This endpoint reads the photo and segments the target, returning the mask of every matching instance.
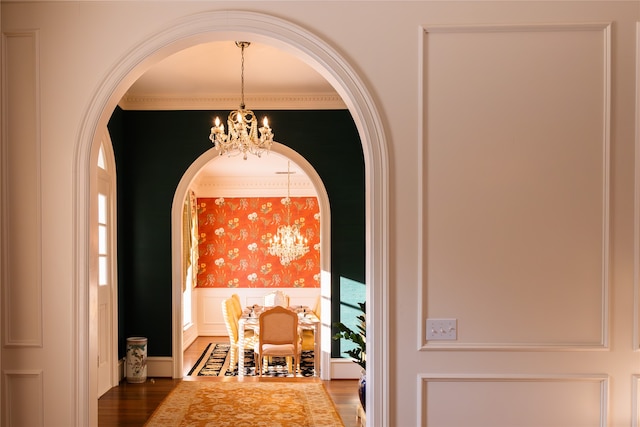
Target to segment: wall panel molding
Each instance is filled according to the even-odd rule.
[[[587,374],[581,375],[567,374],[539,375],[507,374],[502,375],[480,374],[434,374],[424,373],[417,376],[417,426],[428,427],[427,416],[429,409],[429,398],[427,388],[429,384],[442,384],[460,386],[460,390],[468,389],[475,385],[476,391],[482,393],[484,397],[476,396],[480,399],[492,400],[494,392],[496,397],[505,391],[499,389],[506,385],[511,390],[525,395],[531,393],[532,396],[557,393],[561,396],[566,387],[580,392],[580,396],[574,396],[572,404],[578,408],[589,408],[593,411],[588,414],[590,425],[596,420],[601,427],[606,427],[608,423],[609,389],[609,376],[600,374]],[[552,425],[571,425],[566,423],[572,421],[565,418],[572,415],[581,416],[585,415],[582,410],[566,408],[566,412],[557,414],[558,419]],[[514,416],[513,407],[502,411],[494,411],[493,415],[500,417]],[[461,396],[454,407],[464,407],[463,399],[470,396]],[[540,406],[535,411],[547,416],[545,409],[553,409]],[[475,418],[468,418],[479,424],[484,424],[482,419]],[[467,407],[464,412],[471,417],[470,412],[472,408]],[[566,404],[565,399],[560,398],[560,407]],[[529,419],[530,425],[535,425],[535,420]],[[526,419],[527,414],[523,414],[522,420]],[[585,401],[576,401],[581,398]],[[433,412],[438,410],[432,407]],[[447,392],[452,392],[451,387]],[[538,400],[538,404],[544,405]],[[529,425],[523,422],[523,426]],[[544,421],[549,422],[548,418]],[[558,410],[556,405],[554,409]]]
[[[420,194],[421,200],[419,204],[421,221],[419,232],[419,259],[423,260],[418,265],[418,277],[422,278],[419,286],[417,338],[418,350],[488,350],[493,351],[568,350],[607,350],[609,343],[609,236],[610,182],[609,175],[611,79],[611,24],[607,22],[589,22],[574,24],[549,24],[531,25],[525,24],[454,26],[427,26],[422,28],[419,37],[419,85],[421,97],[419,112],[419,123],[421,171]],[[585,285],[590,293],[590,304],[588,309],[583,307],[576,301],[572,306],[574,310],[579,311],[579,318],[588,320],[588,326],[584,323],[580,324],[581,332],[575,335],[568,328],[561,333],[557,333],[551,328],[543,327],[516,333],[499,328],[511,321],[507,317],[502,324],[493,324],[483,328],[478,319],[466,319],[458,322],[458,341],[427,341],[426,336],[426,318],[457,318],[460,313],[470,313],[467,304],[463,299],[474,300],[474,296],[456,294],[452,304],[450,295],[442,292],[447,287],[441,279],[452,280],[451,276],[440,274],[439,281],[432,281],[430,269],[441,267],[440,273],[447,271],[437,263],[432,261],[434,254],[439,255],[430,245],[430,239],[434,239],[433,231],[441,231],[440,222],[430,228],[430,221],[434,221],[433,205],[430,205],[432,194],[438,194],[439,200],[447,200],[457,204],[456,196],[471,194],[471,190],[461,190],[469,192],[448,194],[449,199],[442,195],[449,191],[451,181],[435,180],[440,186],[430,185],[429,174],[436,174],[437,178],[447,178],[452,175],[431,171],[428,160],[441,153],[441,148],[461,141],[465,143],[471,139],[474,143],[461,146],[459,155],[446,152],[446,159],[453,162],[468,162],[467,157],[473,158],[475,163],[487,160],[477,156],[477,151],[464,152],[465,148],[477,149],[472,145],[485,143],[488,150],[495,149],[495,156],[485,156],[488,160],[483,165],[493,173],[492,166],[510,162],[509,154],[526,157],[531,155],[533,164],[542,158],[541,166],[547,166],[545,152],[557,157],[559,162],[572,165],[576,164],[576,176],[567,176],[561,175],[560,168],[554,171],[556,180],[551,179],[552,184],[546,187],[538,183],[538,187],[532,186],[531,199],[523,199],[520,205],[506,205],[503,211],[493,208],[493,212],[497,212],[516,224],[527,216],[531,217],[535,214],[508,211],[514,206],[521,208],[529,203],[534,207],[552,204],[547,201],[559,202],[561,209],[566,207],[588,213],[591,222],[581,224],[569,234],[558,237],[548,245],[547,249],[555,249],[557,241],[564,245],[558,253],[572,253],[577,244],[571,244],[575,235],[580,235],[580,231],[588,231],[591,241],[578,247],[585,250],[583,255],[591,261],[587,265],[597,265],[586,274],[554,262],[550,257],[545,258],[544,250],[540,250],[541,258],[545,260],[540,265],[559,286],[550,289],[554,292],[565,292],[562,296],[566,302],[567,295],[586,280]],[[521,61],[528,56],[547,60],[535,62],[532,67],[540,66],[541,73],[550,83],[547,87],[565,88],[565,83],[575,83],[577,87],[571,87],[556,99],[549,96],[550,90],[536,98],[538,94],[527,90],[523,87],[522,93],[532,98],[512,107],[516,109],[522,105],[532,110],[525,110],[501,122],[500,112],[508,114],[513,98],[509,92],[511,88],[521,89],[516,86],[518,79],[532,72],[529,63]],[[529,134],[540,135],[544,133],[535,128],[535,121],[528,119],[549,108],[562,112],[572,110],[571,101],[585,107],[580,112],[593,120],[588,121],[593,125],[584,130],[563,122],[555,129],[552,118],[538,127],[549,131],[549,141],[554,137],[559,140],[568,142],[566,146],[553,145],[567,152],[548,151],[536,143],[535,136],[531,136],[531,140],[526,140]],[[438,126],[454,130],[455,123],[441,123],[444,117],[450,117],[451,108],[443,99],[455,106],[469,108],[464,101],[469,100],[473,106],[491,105],[491,111],[470,124],[487,133],[470,138],[448,139],[437,146],[437,138],[442,137],[443,132],[438,133]],[[552,63],[557,59],[565,60],[560,52],[549,53],[544,49],[537,49],[551,42],[555,43],[556,39],[570,52],[579,52],[580,57],[588,66],[588,76],[584,80],[574,79],[570,71],[565,74],[558,71],[563,66]],[[525,275],[517,277],[517,268],[513,267],[512,271],[496,275],[495,271],[482,270],[485,282],[501,283],[489,291],[500,292],[501,298],[504,302],[504,293],[518,289],[525,294],[535,286],[529,286],[532,280]],[[591,189],[602,192],[599,200],[583,199],[577,207],[564,202],[561,193],[554,193],[554,184],[566,185],[566,189],[578,188],[577,174],[586,174],[590,181]],[[497,64],[492,68],[478,70],[473,86],[469,86],[474,92],[470,94],[463,89],[459,89],[450,82],[456,81],[457,65],[463,70],[484,53],[488,53],[490,57],[487,61]],[[564,217],[558,219],[550,216],[549,211],[541,210],[542,214],[540,223],[542,227],[550,224],[564,230],[563,225],[573,224]],[[463,217],[460,224],[468,227],[459,233],[458,239],[472,235],[477,231],[484,232],[482,222],[477,225],[466,223],[467,217]],[[441,301],[446,302],[457,308],[446,314],[429,312],[429,301],[436,305]],[[465,46],[466,42],[477,40],[479,35],[487,38],[480,38],[479,46],[487,50],[480,53],[470,48],[456,53],[456,47]],[[446,66],[434,64],[431,55],[438,59],[446,58],[442,52],[447,52],[452,59],[450,73],[446,74],[442,71]],[[446,260],[457,259],[450,255],[458,253],[441,243],[448,240],[440,236],[439,246],[450,252],[443,252],[439,259]],[[571,158],[574,154],[582,152],[580,144],[584,140],[589,140],[589,157]],[[473,260],[474,252],[466,253],[460,265],[450,267],[452,272],[463,270],[467,267],[463,262]],[[596,88],[589,91],[587,100],[573,100],[572,93],[584,93],[583,88]],[[540,304],[539,309],[544,311],[546,302],[538,295],[533,294],[532,304]],[[505,153],[504,147],[512,148],[509,143],[519,144],[524,139],[520,153],[517,151]],[[544,237],[539,238],[532,233],[528,238],[541,248],[545,245]],[[452,216],[443,216],[442,210],[439,218],[446,218],[446,225],[454,230]],[[496,246],[508,254],[507,245],[499,245],[510,241],[506,238]],[[523,265],[530,269],[535,262],[523,257]],[[469,273],[468,277],[460,273],[456,279],[463,280],[476,277]],[[462,170],[469,163],[451,163],[451,166],[458,167]],[[527,163],[517,156],[514,168]],[[500,223],[492,224],[498,232],[504,231]],[[475,118],[466,109],[467,115],[461,114],[460,118]],[[503,194],[517,194],[515,190],[507,188]],[[482,203],[489,204],[490,197],[475,205],[482,207]],[[496,338],[491,337],[495,331],[504,333]],[[543,290],[548,291],[552,285],[542,282],[537,282],[548,287]],[[494,200],[503,201],[499,197],[502,193],[495,193]],[[478,263],[471,266],[481,269],[485,266]],[[522,295],[517,295],[520,303],[517,307],[522,307]],[[496,308],[489,305],[484,307],[490,311]],[[514,53],[522,55],[511,61]],[[476,79],[484,79],[489,84],[483,84]],[[512,225],[506,233],[518,228]],[[487,215],[481,220],[492,219],[491,215]],[[492,71],[505,74],[488,75]],[[472,211],[459,209],[467,215]],[[484,255],[480,248],[475,254]],[[498,269],[512,267],[499,265]],[[440,294],[432,292],[435,286]],[[485,112],[477,109],[479,116]],[[545,188],[552,188],[547,195]],[[582,121],[565,116],[569,120]],[[540,172],[532,171],[532,176]],[[518,68],[520,63],[524,64],[522,68]],[[535,191],[541,190],[542,196]],[[503,81],[512,80],[502,85]],[[444,88],[438,83],[445,83]],[[455,97],[448,97],[452,92]],[[465,135],[457,132],[456,136]],[[582,209],[585,205],[590,209]],[[515,308],[516,316],[519,308]],[[502,336],[510,337],[505,340]],[[467,331],[474,328],[473,332]]]
[[[39,33],[35,31],[2,33],[2,91],[4,95],[2,109],[2,243],[3,247],[2,270],[2,293],[4,338],[3,345],[7,347],[42,347],[42,259],[41,180],[40,153],[41,147],[40,130]]]
[[[632,409],[631,420],[632,421],[631,426],[634,427],[639,427],[640,425],[640,374],[636,374],[632,376],[632,382],[631,405]]]
[[[44,390],[43,374],[41,370],[3,370],[3,380],[4,388],[2,392],[3,400],[2,408],[3,420],[3,425],[10,426],[34,426],[32,427],[44,426]]]
[[[640,21],[636,25],[635,80],[635,86],[636,90],[635,103],[635,156],[634,197],[634,227],[633,240],[634,248],[633,255],[634,275],[633,280],[634,300],[635,302],[633,316],[633,347],[635,351],[640,351]]]

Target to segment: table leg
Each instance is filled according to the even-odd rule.
[[[244,348],[245,322],[241,318],[238,323],[238,332],[239,336],[238,343],[238,364],[237,362],[238,370],[238,377],[244,377]]]
[[[320,322],[315,322],[314,325],[314,376],[319,377],[320,375],[320,352],[321,354],[320,345],[321,341],[320,336]]]

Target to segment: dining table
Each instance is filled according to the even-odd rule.
[[[238,328],[239,340],[238,377],[243,377],[245,373],[244,368],[244,356],[245,348],[244,344],[245,334],[246,330],[252,330],[255,334],[259,334],[259,317],[262,312],[271,308],[257,305],[244,308],[238,323]],[[314,312],[308,306],[300,305],[296,305],[287,307],[298,314],[298,325],[300,330],[313,330],[314,334],[314,377],[320,376],[320,330],[320,320]]]

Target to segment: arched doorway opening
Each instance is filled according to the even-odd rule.
[[[204,166],[208,163],[219,159],[219,153],[212,148],[195,160],[184,174],[176,189],[172,207],[172,270],[173,274],[172,283],[174,320],[173,337],[173,351],[174,377],[180,376],[183,368],[183,307],[182,234],[183,204],[191,183]],[[271,151],[280,154],[294,162],[310,179],[317,195],[321,217],[321,246],[320,250],[321,258],[321,307],[323,319],[330,319],[330,309],[329,305],[331,297],[330,267],[331,253],[330,210],[328,194],[320,177],[310,163],[299,154],[287,146],[275,142]],[[321,335],[321,379],[330,379],[331,327],[332,321],[323,321]]]
[[[278,18],[258,13],[239,11],[219,11],[187,16],[163,29],[142,42],[108,73],[102,84],[97,90],[83,120],[78,139],[74,169],[76,226],[74,298],[76,302],[74,315],[75,337],[75,412],[78,425],[95,425],[97,421],[97,376],[95,362],[97,356],[96,327],[96,288],[90,285],[89,259],[91,246],[89,237],[91,153],[92,148],[99,140],[96,130],[105,128],[112,112],[127,89],[150,65],[186,47],[212,40],[233,40],[251,38],[277,47],[293,54],[309,64],[328,80],[344,100],[356,124],[364,152],[366,197],[366,282],[368,353],[368,369],[367,418],[370,425],[387,425],[389,416],[388,381],[388,214],[388,158],[382,123],[373,100],[364,84],[349,64],[330,46],[303,28]],[[174,302],[172,325],[181,324]],[[181,377],[181,371],[174,362],[174,376]]]

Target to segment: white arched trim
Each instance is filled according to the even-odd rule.
[[[303,28],[279,18],[259,13],[240,11],[213,11],[184,17],[159,30],[155,35],[143,41],[111,69],[88,104],[79,132],[74,162],[74,221],[76,225],[74,268],[74,367],[74,401],[77,426],[97,425],[97,392],[91,384],[95,384],[96,368],[89,358],[90,350],[96,343],[90,332],[91,322],[95,322],[96,308],[89,284],[89,210],[91,150],[97,130],[105,128],[115,107],[132,83],[152,65],[171,54],[199,43],[217,40],[249,39],[269,44],[291,53],[311,66],[330,82],[345,102],[356,124],[363,147],[365,167],[366,260],[367,306],[367,408],[367,425],[385,426],[389,424],[389,373],[388,248],[388,175],[388,156],[382,123],[370,93],[350,65],[330,46]]]
[[[173,374],[176,379],[183,375],[183,313],[182,282],[184,275],[182,271],[182,229],[181,225],[183,204],[192,182],[203,167],[208,163],[220,158],[218,151],[213,147],[195,160],[186,171],[176,189],[172,205],[171,221],[172,227],[172,284],[174,317],[173,334]],[[292,160],[307,176],[311,182],[317,195],[321,220],[320,225],[321,242],[320,257],[322,308],[321,319],[330,319],[330,311],[329,302],[331,295],[331,267],[330,263],[331,255],[330,205],[328,195],[321,179],[311,164],[297,152],[286,146],[275,142],[270,150]],[[330,379],[331,346],[331,321],[323,322],[321,337],[321,378],[326,380]]]

